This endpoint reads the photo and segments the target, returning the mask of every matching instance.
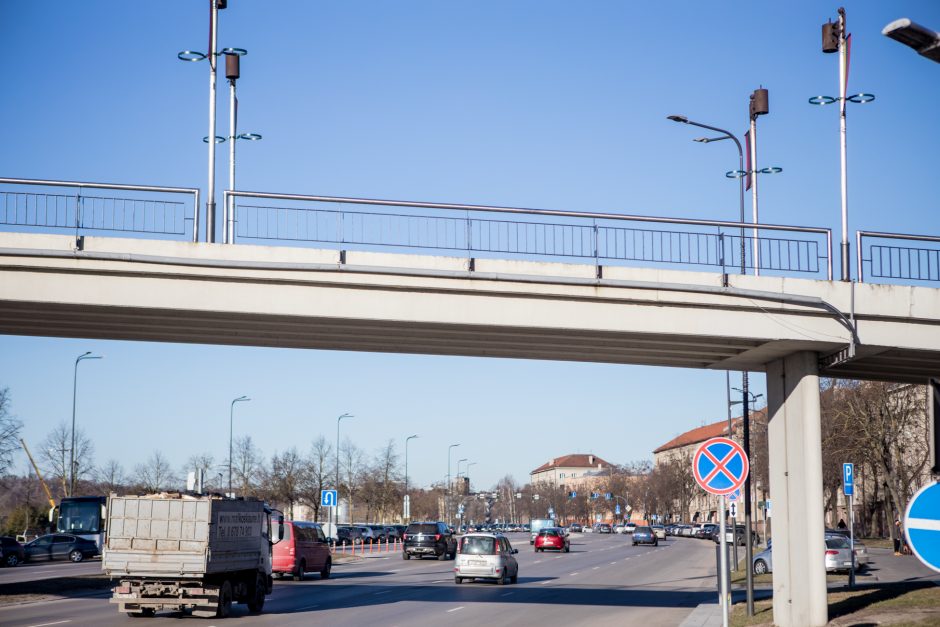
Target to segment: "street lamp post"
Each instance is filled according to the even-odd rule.
[[[448,458],[447,481],[447,485],[445,491],[445,516],[449,526],[452,522],[450,514],[450,503],[452,490],[451,483],[451,452],[453,448],[461,446],[458,442],[457,444],[453,444],[448,447]]]
[[[77,381],[78,364],[82,361],[88,359],[101,359],[104,357],[94,355],[89,351],[77,357],[75,361],[73,376],[73,404],[71,434],[71,443],[69,465],[69,496],[74,496],[75,482],[75,468],[76,464],[75,457],[76,435],[75,427],[76,419]]]
[[[416,434],[407,437],[405,441],[405,462],[404,485],[404,500],[406,504],[403,508],[403,522],[410,522],[410,500],[408,490],[408,445],[410,440],[420,437]]]
[[[231,401],[230,412],[230,444],[229,448],[228,489],[229,495],[233,494],[232,490],[233,462],[232,464],[233,456],[233,413],[235,404],[239,402],[246,402],[252,400],[246,396],[241,396]]]
[[[747,603],[747,611],[749,616],[754,615],[753,582],[753,575],[752,564],[753,554],[751,520],[752,515],[751,506],[751,476],[750,471],[745,479],[743,497],[744,503],[745,525],[745,548]],[[732,388],[742,393],[742,437],[745,456],[750,460],[750,412],[749,401],[755,402],[763,394],[755,395],[749,391],[747,374],[745,371],[742,378],[742,388]]]
[[[338,526],[338,511],[340,498],[339,489],[339,474],[340,456],[339,447],[340,423],[342,419],[355,417],[352,414],[345,413],[337,417],[336,455],[336,464],[335,487],[337,491],[337,496],[336,503],[333,509],[334,511],[334,528],[332,533],[336,534],[336,526]]]

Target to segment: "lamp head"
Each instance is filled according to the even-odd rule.
[[[682,123],[686,123],[686,125],[689,121],[687,117],[678,115],[668,115],[667,119],[672,121]]]

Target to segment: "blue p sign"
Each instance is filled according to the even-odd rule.
[[[851,463],[843,463],[843,479],[844,495],[849,496],[854,495],[854,465]]]

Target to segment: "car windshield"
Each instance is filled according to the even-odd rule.
[[[412,534],[438,534],[438,529],[437,525],[433,524],[411,524],[407,529],[407,533]]]
[[[842,537],[831,537],[826,539],[826,544],[827,548],[832,549],[847,549],[851,547],[848,540]]]
[[[540,535],[543,536],[549,536],[556,537],[559,535],[559,531],[556,529],[544,529],[540,531]]]
[[[636,528],[634,533],[651,533],[651,531],[650,527],[644,526],[636,527]]]
[[[496,539],[492,537],[480,536],[469,536],[463,538],[461,542],[461,552],[465,554],[476,555],[490,555],[495,553]]]

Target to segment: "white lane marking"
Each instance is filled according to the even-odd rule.
[[[905,523],[909,529],[927,530],[934,531],[940,531],[940,520],[919,518],[908,518]]]
[[[511,596],[509,595],[515,594],[512,592],[507,592],[500,595],[502,597]]]
[[[615,565],[616,563],[616,561],[610,563],[611,565]]]
[[[449,613],[457,611],[464,609],[464,606],[459,606],[446,611]]]
[[[431,583],[444,583],[449,581],[451,580],[438,580],[430,582]]]
[[[575,576],[581,574],[578,572],[573,572],[575,573],[571,573],[570,576]]]
[[[31,627],[45,627],[53,625],[57,625],[72,622],[71,619],[66,619],[68,620],[65,620],[54,622],[39,624],[28,626]]]
[[[391,592],[391,590],[386,590],[384,591],[380,591],[373,594],[375,595],[380,595],[385,594]]]
[[[546,580],[541,582],[540,581],[540,585],[545,585],[549,583],[550,581],[551,580]]]
[[[303,611],[313,609],[319,607],[319,604],[314,604],[316,605],[311,605],[298,608],[294,611]]]
[[[561,559],[562,556],[555,556],[554,559]]]
[[[535,564],[541,563],[542,560],[537,560],[532,563]]]
[[[596,570],[600,568],[599,566],[596,566],[592,568],[592,570]]]

